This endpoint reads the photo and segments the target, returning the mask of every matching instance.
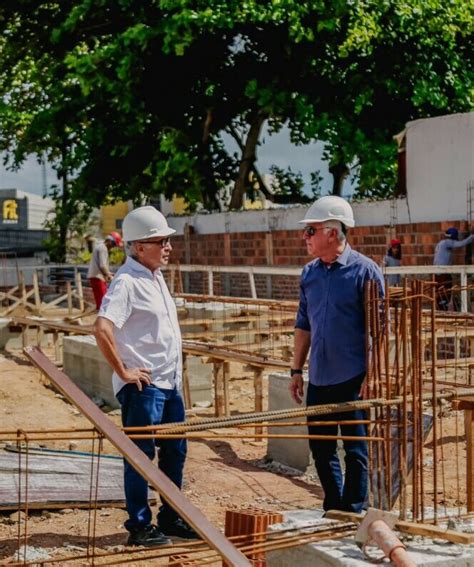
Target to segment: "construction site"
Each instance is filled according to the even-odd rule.
[[[299,268],[259,268],[172,265],[164,273],[176,304],[183,337],[184,379],[183,394],[186,405],[186,423],[131,430],[121,428],[119,407],[111,388],[111,370],[96,345],[91,328],[97,316],[78,269],[68,270],[51,267],[17,270],[0,293],[1,394],[0,563],[17,565],[276,565],[366,565],[389,554],[395,565],[471,565],[474,561],[474,434],[474,333],[472,267],[450,267],[465,274],[453,288],[449,311],[437,310],[437,287],[432,273],[407,276],[380,299],[373,285],[366,288],[365,304],[367,341],[368,393],[363,401],[298,408],[288,396],[288,373],[292,352],[296,301],[260,299],[257,292],[268,279],[283,279],[297,287]],[[370,509],[364,522],[362,515],[331,511],[322,517],[322,491],[309,455],[307,422],[318,427],[318,416],[355,409],[365,409],[370,453]],[[149,483],[153,503],[164,493],[174,507],[200,533],[201,541],[145,549],[125,547],[122,457],[132,462]],[[190,442],[184,489],[181,493],[132,442],[140,438],[177,438],[185,436]],[[381,520],[396,540],[389,553],[371,529]],[[219,294],[226,288],[248,290],[239,297]]]

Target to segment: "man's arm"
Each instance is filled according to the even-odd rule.
[[[452,243],[452,248],[460,248],[465,246],[469,244],[474,241],[474,234],[471,234],[466,238],[460,241],[451,241]]]
[[[294,339],[294,352],[292,366],[293,369],[303,369],[310,348],[311,336],[310,331],[302,330],[304,329],[295,328]],[[296,403],[301,404],[302,402],[304,390],[303,389],[303,378],[302,374],[294,374],[291,378],[289,386],[290,395]]]
[[[126,368],[118,353],[113,331],[114,327],[113,322],[106,318],[102,317],[97,317],[94,327],[94,334],[98,345],[102,353],[110,365],[120,378],[125,382],[135,384],[140,391],[142,390],[142,382],[149,385],[151,382],[151,373],[149,369],[143,368]]]

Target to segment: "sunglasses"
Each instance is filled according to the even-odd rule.
[[[317,228],[311,226],[307,226],[306,228],[305,226],[304,233],[305,235],[311,237],[315,235],[319,230],[329,229],[332,227],[325,226]]]
[[[161,248],[165,248],[167,246],[171,244],[171,240],[168,236],[168,238],[165,238],[158,241],[152,241],[148,240],[142,241],[137,241],[140,243],[147,244],[160,245]]]

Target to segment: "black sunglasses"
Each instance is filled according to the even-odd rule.
[[[307,226],[304,230],[304,234],[310,237],[314,236],[319,230],[329,229],[332,227],[325,226],[317,228],[311,226]]]

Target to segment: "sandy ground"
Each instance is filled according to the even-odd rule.
[[[272,472],[272,467],[265,462],[266,443],[232,439],[192,441],[189,445],[189,453],[186,466],[184,493],[217,527],[223,528],[226,510],[251,507],[272,511],[321,507],[321,489],[310,477]],[[89,423],[75,408],[54,391],[18,350],[0,353],[0,430],[89,427]],[[61,549],[64,553],[76,554],[86,550],[89,516],[88,510],[69,508],[65,510],[44,510],[32,511],[27,521],[28,546],[51,552]],[[104,508],[97,511],[95,545],[98,550],[124,550],[127,533],[122,526],[127,514],[123,509]],[[7,563],[18,548],[18,535],[24,533],[25,522],[18,523],[11,511],[0,512],[0,564]],[[241,378],[231,382],[231,411],[251,411],[253,402],[251,376],[241,372]],[[46,442],[47,448],[70,449],[68,441]],[[76,441],[72,447],[80,451],[91,451],[90,441]],[[110,445],[105,444],[104,452],[117,453]],[[119,424],[119,417],[113,414],[110,418]]]
[[[322,491],[313,477],[301,474],[295,475],[266,461],[266,443],[235,439],[190,441],[185,474],[184,494],[218,527],[223,529],[226,510],[251,507],[269,511],[278,511],[321,507]],[[95,519],[87,510],[70,507],[62,510],[32,510],[27,524],[10,511],[0,512],[0,565],[9,563],[18,548],[18,543],[27,528],[29,546],[55,557],[59,554],[74,555],[86,552],[88,542],[88,526],[91,521],[96,523],[95,547],[98,551],[121,552],[121,559],[128,557],[129,548],[125,548],[127,533],[122,526],[127,514],[121,508],[99,508]],[[0,430],[89,427],[89,423],[76,408],[54,391],[36,369],[32,367],[18,349],[0,353]],[[462,509],[466,502],[466,448],[462,413],[454,414],[447,405],[441,409],[444,415],[442,424],[444,441],[438,446],[438,502],[443,506]],[[241,367],[233,364],[231,374],[234,378],[230,383],[231,413],[252,411],[253,407],[253,393],[252,376]],[[424,499],[425,507],[432,505],[433,491],[429,479],[434,471],[431,434],[425,444],[424,470],[427,478]],[[91,451],[90,441],[76,441],[71,446],[69,441],[48,442],[46,447],[84,451]],[[117,454],[113,447],[105,443],[104,452]],[[118,412],[108,415],[115,423],[119,424]],[[212,415],[212,409],[200,410],[200,415]],[[137,562],[132,565],[149,565],[154,561]]]

